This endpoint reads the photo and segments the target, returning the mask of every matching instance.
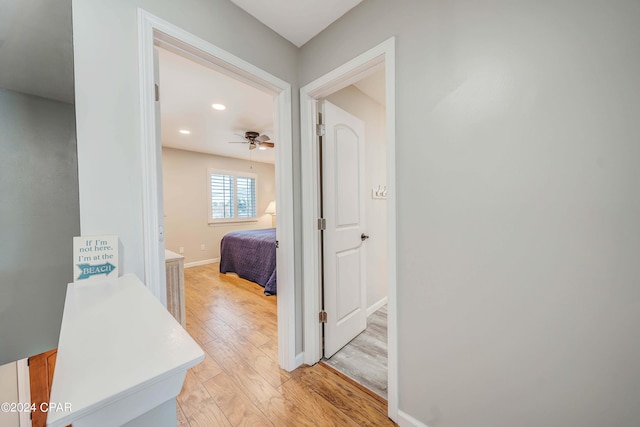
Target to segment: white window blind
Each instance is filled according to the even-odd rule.
[[[208,169],[208,180],[210,207],[209,218],[209,223],[254,220],[257,216],[257,198],[256,194],[257,180],[256,176],[252,174],[223,171]]]
[[[234,218],[234,177],[232,176],[211,173],[210,176],[211,200],[211,215],[212,219]]]
[[[255,178],[243,177],[237,177],[237,185],[238,217],[241,218],[251,218],[256,217],[256,197]]]

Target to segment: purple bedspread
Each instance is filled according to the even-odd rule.
[[[234,272],[243,278],[257,283],[264,287],[266,295],[275,295],[277,291],[276,262],[276,228],[264,229],[231,232],[226,234],[221,241],[221,250],[220,273]]]

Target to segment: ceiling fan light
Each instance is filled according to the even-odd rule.
[[[267,148],[266,146],[260,145],[258,147],[259,150],[266,150]]]
[[[212,108],[219,111],[222,111],[226,109],[226,106],[222,104],[214,103],[213,105],[212,103]]]

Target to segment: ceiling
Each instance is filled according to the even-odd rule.
[[[69,103],[74,103],[73,57],[71,8],[71,0],[0,0],[0,87],[16,91]],[[363,0],[230,0],[235,4],[297,46],[301,46]]]
[[[73,57],[72,38],[71,0],[0,0],[0,87],[15,91],[70,103],[74,102]]]
[[[163,146],[273,163],[277,148],[277,136],[273,132],[273,96],[167,51],[161,51],[162,117]],[[16,91],[69,103],[74,103],[73,56],[71,8],[71,0],[0,0],[0,87]],[[299,47],[360,2],[360,0],[269,0],[230,0]],[[247,144],[232,144],[227,141],[243,141],[236,133],[243,134],[248,130],[266,133],[276,141],[276,149],[249,151]],[[373,81],[373,76],[355,85],[380,102],[375,94],[376,88],[385,87]],[[225,111],[212,110],[211,105],[214,101],[228,105]],[[192,132],[188,135],[179,134],[180,129],[187,129]]]
[[[160,84],[162,146],[274,164],[277,141],[273,126],[274,110],[274,97],[251,86],[164,49],[158,48]],[[271,136],[276,144],[276,148],[263,150],[249,150],[248,143],[229,143],[229,141],[245,141],[236,134],[244,135],[245,131],[254,131]],[[226,105],[226,110],[218,111],[211,108],[214,103]],[[190,134],[181,134],[179,130],[188,130]]]
[[[160,85],[162,146],[167,147],[267,163],[274,163],[278,142],[277,136],[274,132],[274,96],[213,69],[162,48],[158,48]],[[377,72],[355,83],[356,87],[382,105],[385,106],[384,91],[384,68],[381,67]],[[249,145],[241,137],[247,130],[269,135],[276,144],[275,148],[263,150],[249,150]],[[211,108],[214,103],[226,105],[226,110],[218,111]],[[189,131],[189,134],[181,134],[181,130]]]
[[[292,43],[300,47],[362,1],[363,0],[274,0],[231,0],[231,1]]]

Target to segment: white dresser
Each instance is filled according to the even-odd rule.
[[[186,328],[186,317],[184,291],[184,256],[178,254],[174,252],[165,249],[166,283],[166,287],[167,309],[182,326]]]

